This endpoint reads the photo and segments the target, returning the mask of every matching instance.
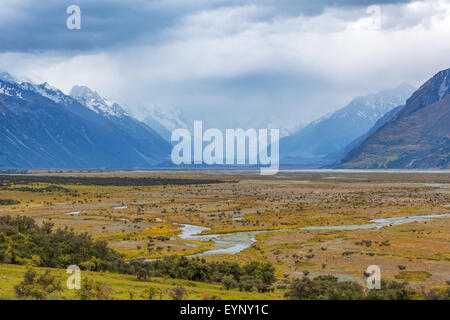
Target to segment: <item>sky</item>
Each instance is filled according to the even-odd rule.
[[[404,82],[418,86],[439,71],[450,67],[450,0],[400,1],[324,0],[112,0],[107,2],[100,0],[0,0],[0,70],[40,83],[45,81],[67,93],[75,85],[87,85],[109,99],[118,102],[137,118],[143,118],[151,109],[180,110],[191,120],[204,120],[209,126],[219,128],[262,127],[271,122],[278,126],[288,128],[307,123],[346,105],[352,98],[394,87]],[[81,30],[69,30],[66,26],[66,8],[74,3],[81,8]]]

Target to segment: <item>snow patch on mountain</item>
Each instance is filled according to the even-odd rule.
[[[15,87],[9,84],[11,84],[12,83],[1,80],[0,81],[0,94],[2,94],[13,97],[19,97],[17,98],[23,99],[22,93]]]
[[[16,78],[11,75],[7,72],[3,71],[0,71],[0,80],[1,80],[12,83],[16,83],[18,82]]]
[[[447,72],[439,88],[439,99],[441,100],[448,92],[449,87],[448,82],[448,72]]]
[[[403,84],[396,88],[385,90],[375,94],[357,97],[350,102],[347,106],[332,113],[330,113],[313,122],[289,136],[284,138],[280,142],[280,151],[282,158],[290,163],[299,164],[309,164],[318,163],[324,159],[328,155],[343,149],[350,143],[360,136],[364,134],[381,118],[393,109],[400,105],[404,105],[406,100],[414,92],[414,88],[406,84]]]
[[[109,117],[119,117],[127,115],[125,111],[119,104],[112,102],[105,98],[100,96],[96,91],[93,91],[89,88],[85,86],[81,86],[75,85],[70,92],[70,96],[91,110],[99,114]]]
[[[30,87],[28,83],[23,83],[21,86],[25,87],[29,89],[33,90],[43,96],[57,103],[61,103],[66,102],[67,96],[62,92],[58,89],[50,85],[46,82],[42,83],[44,84],[34,85],[33,83]]]
[[[46,82],[40,84],[36,84],[30,81],[22,81],[6,72],[0,72],[0,78],[3,82],[1,92],[2,93],[12,96],[16,96],[23,99],[22,94],[15,86],[17,86],[21,89],[28,91],[32,91],[41,95],[57,103],[66,102],[67,96],[57,88],[52,86]]]
[[[159,123],[171,132],[176,129],[189,129],[192,127],[186,119],[182,112],[180,110],[172,109],[164,109],[160,107],[154,107],[148,110],[147,109],[147,114],[146,119],[151,118]]]

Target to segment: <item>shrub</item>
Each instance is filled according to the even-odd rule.
[[[189,295],[187,291],[183,286],[179,285],[174,288],[168,291],[169,295],[172,300],[182,300]]]
[[[161,291],[157,288],[153,287],[149,287],[145,289],[141,295],[142,298],[148,300],[153,300],[156,295],[161,293]]]
[[[46,222],[41,226],[38,226],[33,219],[26,217],[19,217],[15,218],[8,216],[0,217],[0,263],[23,264],[33,264],[41,267],[64,268],[70,265],[78,265],[83,269],[95,271],[111,271],[118,270],[123,262],[121,255],[114,251],[108,248],[106,242],[93,241],[87,233],[78,235],[66,228],[57,230],[53,233],[53,224]]]
[[[234,278],[230,276],[227,276],[223,278],[222,283],[226,290],[231,290],[229,289],[235,288],[237,287],[237,283],[234,279]]]
[[[20,204],[20,201],[15,200],[11,199],[0,199],[0,205],[6,206],[9,205],[13,205]]]
[[[424,292],[423,295],[423,297],[427,300],[450,300],[450,287],[449,287],[445,290],[440,290],[434,289],[428,292]]]
[[[32,299],[41,300],[48,299],[52,294],[55,298],[62,290],[60,282],[55,279],[55,277],[51,276],[48,270],[43,274],[39,276],[33,269],[28,269],[24,276],[24,280],[19,284],[14,287],[15,293],[17,298],[22,299]]]
[[[406,282],[400,283],[393,281],[382,281],[381,286],[381,290],[365,290],[361,285],[356,282],[350,281],[344,281],[340,282],[335,276],[321,276],[317,277],[312,280],[306,277],[294,280],[290,286],[289,290],[285,295],[288,299],[297,300],[378,300],[409,300],[417,296],[418,292],[408,288]]]
[[[94,281],[91,279],[83,279],[81,289],[77,291],[77,295],[80,300],[112,300],[111,294],[113,293],[113,290],[108,283],[103,283],[99,281]]]

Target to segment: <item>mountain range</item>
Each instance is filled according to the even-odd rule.
[[[353,149],[339,162],[333,167],[338,168],[450,168],[450,68],[438,73],[419,88],[407,101],[405,106],[388,121],[378,128],[361,143]]]
[[[396,88],[385,90],[378,93],[356,98],[351,101],[347,106],[323,117],[302,128],[293,134],[280,140],[280,158],[282,164],[309,165],[324,165],[333,163],[345,155],[349,145],[353,141],[364,135],[384,116],[399,105],[403,105],[408,97],[414,92],[414,88],[406,84],[402,84]]]
[[[145,168],[168,164],[171,145],[158,135],[153,129],[126,114],[120,106],[103,99],[96,93],[85,87],[74,87],[71,95],[67,95],[46,83],[37,85],[30,82],[18,82],[9,74],[1,73],[0,81],[0,167],[19,168]]]
[[[97,168],[122,169],[165,167],[172,166],[169,158],[171,150],[170,133],[177,128],[192,129],[193,122],[183,112],[158,109],[151,109],[143,122],[134,118],[120,105],[110,101],[86,86],[74,86],[68,95],[46,83],[36,84],[28,80],[20,81],[4,71],[0,73],[0,168]],[[345,107],[337,111],[294,131],[286,130],[280,142],[281,164],[288,165],[342,168],[449,168],[450,152],[450,68],[438,73],[415,91],[413,87],[403,84],[396,88],[354,99]],[[280,119],[254,118],[249,123],[278,124]]]
[[[171,134],[173,130],[178,129],[189,129],[192,133],[193,127],[193,121],[189,121],[185,115],[181,111],[177,110],[167,110],[158,107],[154,107],[147,110],[145,119],[143,120],[146,124],[152,128],[162,137],[167,141],[171,143]]]
[[[193,133],[193,125],[195,120],[202,120],[204,130],[211,128],[218,129],[224,131],[228,128],[232,128],[220,124],[220,120],[217,122],[213,122],[197,118],[191,114],[188,114],[178,109],[167,109],[159,107],[152,107],[145,110],[146,115],[143,121],[165,139],[170,142],[172,131],[180,128],[189,130]],[[264,128],[280,130],[280,137],[288,136],[293,133],[301,127],[301,123],[298,123],[294,126],[286,126],[285,120],[284,122],[279,116],[273,115],[256,114],[250,119],[245,120],[240,118],[240,123],[235,125],[244,130],[253,128],[258,129]]]

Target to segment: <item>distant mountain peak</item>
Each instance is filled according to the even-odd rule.
[[[39,88],[42,88],[48,90],[57,91],[61,91],[55,87],[50,85],[48,82],[44,82],[44,83],[38,85]]]
[[[328,155],[343,149],[353,141],[367,132],[384,116],[393,109],[401,105],[404,105],[407,98],[414,92],[414,87],[404,83],[392,89],[386,89],[380,92],[354,98],[347,106],[332,113],[330,113],[302,128],[290,136],[281,139],[280,144],[280,151],[283,161],[290,164],[309,164],[318,163],[323,160]]]
[[[11,97],[12,96],[17,97],[21,99],[23,98],[22,95],[22,91],[21,93],[15,82],[11,82],[7,80],[0,79],[0,94],[3,94]]]
[[[427,81],[408,99],[407,104],[411,105],[410,111],[412,112],[422,108],[433,103],[440,101],[445,98],[446,95],[450,93],[450,69],[446,69],[439,72]]]
[[[310,125],[316,125],[328,119],[334,120],[348,117],[352,115],[355,115],[363,119],[367,119],[370,118],[372,122],[375,122],[388,112],[394,108],[405,103],[405,101],[416,89],[412,86],[406,83],[402,83],[398,87],[383,90],[377,93],[374,93],[363,96],[359,96],[350,101],[350,103],[345,107],[333,112],[327,114],[317,120],[313,121]]]
[[[1,80],[12,83],[16,83],[18,82],[16,78],[10,75],[8,72],[4,71],[0,71],[0,80]]]
[[[406,106],[384,125],[378,128],[361,144],[349,152],[341,162],[336,165],[337,168],[449,168],[450,164],[450,108],[450,68],[439,72],[421,86],[407,101]]]
[[[41,84],[36,84],[28,82],[22,82],[19,86],[23,89],[33,91],[51,100],[56,103],[60,103],[62,102],[67,103],[69,97],[66,96],[62,91],[55,87],[50,85],[47,81]]]
[[[92,99],[103,100],[97,92],[92,90],[88,87],[87,86],[83,86],[75,85],[71,90],[70,95],[75,98],[77,97],[81,97],[85,99],[94,100]]]
[[[110,101],[107,99],[100,96],[97,92],[92,90],[86,86],[80,86],[76,85],[71,89],[70,96],[93,111],[97,113],[102,114],[108,116],[120,117],[126,114],[125,110],[118,104]]]
[[[45,82],[41,84],[35,84],[30,81],[19,82],[12,82],[5,73],[0,80],[0,148],[0,167],[53,168],[147,168],[166,163],[170,154],[170,144],[165,141],[150,128],[143,123],[129,116],[117,117],[108,116],[100,110],[93,112],[85,105]],[[117,113],[121,110],[119,105],[110,103],[107,110],[108,114]],[[104,99],[97,99],[99,103],[107,104]]]

